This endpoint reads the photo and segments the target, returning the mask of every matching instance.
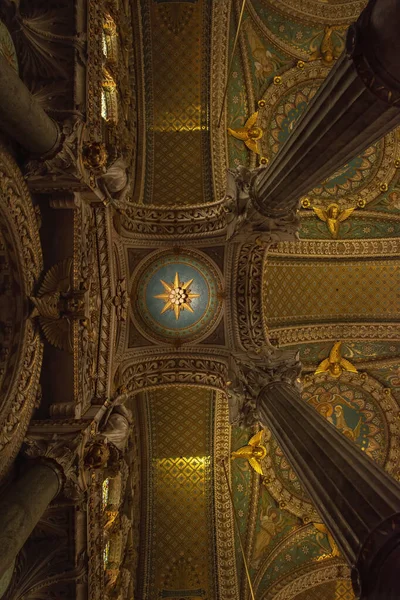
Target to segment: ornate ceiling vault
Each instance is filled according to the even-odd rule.
[[[253,376],[262,371],[264,384],[280,382],[303,395],[297,417],[320,415],[318,435],[336,433],[398,481],[400,432],[400,131],[395,128],[297,199],[291,208],[262,205],[257,193],[285,143],[296,135],[296,128],[344,51],[346,31],[367,3],[363,0],[247,0],[231,71],[229,67],[242,0],[50,0],[7,0],[0,9],[0,118],[2,122],[0,148],[0,484],[11,482],[5,494],[22,489],[16,508],[32,498],[32,523],[10,537],[23,540],[13,554],[8,545],[0,562],[0,597],[10,600],[52,597],[83,600],[186,599],[251,600],[246,568],[257,600],[355,600],[345,551],[325,524],[323,512],[271,427],[261,426],[255,410]],[[3,98],[15,99],[15,121],[3,120]],[[0,496],[0,545],[3,525],[8,496]],[[328,142],[322,153],[328,163],[332,149]]]

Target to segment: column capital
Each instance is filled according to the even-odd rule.
[[[77,474],[79,459],[84,441],[84,437],[80,434],[73,436],[61,436],[54,434],[50,439],[40,439],[34,436],[28,435],[24,441],[25,445],[23,453],[27,458],[38,462],[42,462],[51,468],[56,473],[59,484],[57,495],[65,489],[71,487],[71,483],[75,488],[78,484]]]
[[[269,217],[262,203],[258,202],[254,186],[257,177],[262,175],[268,167],[262,167],[252,170],[240,166],[235,169],[228,169],[227,174],[227,191],[223,201],[227,224],[227,240],[250,243],[272,243],[280,241],[293,241],[297,239],[300,222],[297,212],[297,207],[283,208],[277,216]]]
[[[258,409],[258,400],[263,391],[271,385],[281,385],[290,386],[298,392],[300,391],[300,376],[302,368],[297,352],[277,349],[272,347],[264,347],[260,352],[236,353],[232,355],[229,374],[230,385],[228,391],[228,398],[232,423],[247,426],[253,425],[260,420]]]

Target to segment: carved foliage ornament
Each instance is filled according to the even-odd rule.
[[[152,237],[163,240],[181,238],[192,239],[220,235],[224,232],[226,225],[225,213],[223,203],[219,201],[210,204],[187,207],[176,207],[166,208],[151,206],[133,206],[127,205],[121,212],[120,218],[121,230],[124,235],[139,237]]]
[[[236,416],[234,423],[247,427],[256,424],[259,420],[258,406],[260,401],[262,402],[262,389],[272,383],[279,382],[288,384],[300,390],[300,380],[301,366],[298,354],[291,350],[287,351],[279,350],[266,346],[259,351],[233,354],[230,364],[230,386],[228,394],[230,409]]]
[[[227,190],[224,200],[224,206],[227,216],[227,240],[258,243],[258,244],[285,241],[295,241],[298,237],[300,222],[297,212],[297,207],[284,207],[281,216],[271,218],[267,216],[268,210],[268,205],[263,198],[255,197],[254,186],[256,180],[260,178],[265,171],[266,167],[261,167],[251,170],[241,166],[227,172]]]
[[[186,350],[184,356],[178,353],[153,355],[145,358],[135,360],[121,369],[119,379],[124,382],[129,392],[137,393],[146,389],[154,389],[168,385],[174,385],[203,386],[220,390],[226,386],[228,370],[226,361],[217,356],[188,354]]]
[[[262,246],[249,244],[243,244],[237,254],[234,276],[233,293],[236,299],[234,310],[236,310],[236,317],[234,320],[237,329],[236,333],[237,343],[240,347],[246,350],[253,350],[263,347],[267,341],[264,330],[262,303],[262,292],[263,264],[266,252],[266,248]]]

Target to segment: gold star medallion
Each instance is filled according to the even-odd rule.
[[[193,283],[194,279],[192,279],[186,283],[180,281],[178,272],[176,273],[173,283],[169,284],[162,280],[160,281],[166,292],[154,296],[155,298],[164,300],[165,304],[160,314],[164,313],[168,310],[174,311],[176,320],[179,319],[181,311],[188,310],[193,313],[193,309],[191,305],[192,300],[200,297],[200,294],[195,294],[191,293],[190,286]]]

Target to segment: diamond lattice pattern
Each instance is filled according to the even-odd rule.
[[[263,292],[263,302],[267,325],[329,321],[345,320],[365,320],[398,319],[400,315],[400,261],[342,261],[332,262],[318,261],[305,263],[300,261],[272,260],[267,261],[264,274],[265,286]]]

